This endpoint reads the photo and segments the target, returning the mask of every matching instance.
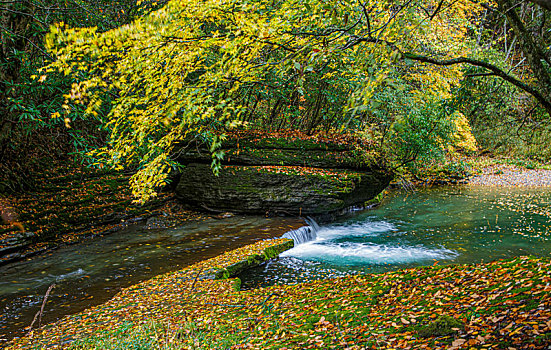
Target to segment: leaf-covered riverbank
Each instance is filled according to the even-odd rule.
[[[44,167],[41,173],[35,174],[36,186],[31,190],[15,194],[0,196],[0,211],[2,215],[0,222],[0,265],[41,253],[64,244],[74,244],[85,238],[114,232],[132,223],[144,222],[151,217],[159,217],[161,220],[152,220],[152,224],[159,226],[161,221],[164,226],[172,226],[190,220],[199,220],[206,217],[199,213],[187,210],[178,203],[172,194],[163,193],[155,200],[145,205],[133,204],[128,182],[129,176],[124,174],[111,171],[99,171],[71,163],[54,163]]]
[[[283,240],[268,240],[235,250],[176,272],[162,275],[124,290],[107,303],[65,318],[57,323],[32,332],[30,336],[13,341],[8,348],[15,349],[70,347],[81,349],[100,348],[125,349],[134,344],[145,344],[149,348],[169,349],[226,348],[347,348],[355,349],[372,348],[427,348],[544,349],[551,343],[551,293],[550,260],[526,257],[486,264],[416,268],[376,275],[355,276],[296,285],[283,285],[249,291],[238,291],[239,279],[215,280],[209,278],[216,270],[260,253],[270,246],[280,244]]]

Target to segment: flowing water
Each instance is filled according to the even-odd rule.
[[[551,250],[551,189],[539,188],[497,188],[467,186],[425,189],[412,193],[398,191],[389,195],[377,209],[353,213],[338,221],[309,232],[301,230],[294,232],[296,247],[282,254],[280,259],[246,272],[240,276],[243,289],[280,283],[292,283],[356,273],[377,273],[402,268],[425,265],[481,262],[523,255],[550,256]]]
[[[251,217],[238,216],[221,220],[212,219],[191,223],[175,229],[158,229],[148,230],[140,226],[134,226],[108,236],[96,238],[80,244],[65,247],[28,260],[0,267],[0,348],[3,341],[19,335],[30,325],[34,316],[40,308],[46,291],[51,284],[56,284],[47,301],[42,320],[42,324],[54,321],[67,314],[75,313],[107,300],[122,288],[163,273],[176,270],[198,261],[218,255],[226,251],[263,239],[279,237],[286,232],[304,225],[302,220],[294,219]]]
[[[310,227],[296,230],[304,222],[292,219],[249,217],[240,216],[222,220],[210,219],[206,221],[187,224],[179,228],[150,230],[137,226],[80,244],[66,247],[32,259],[0,267],[0,340],[21,335],[41,306],[43,295],[52,283],[56,283],[46,305],[42,323],[51,322],[67,314],[74,313],[108,299],[122,288],[165,272],[176,270],[195,262],[261,239],[285,235],[296,240],[296,247],[282,254],[281,258],[241,275],[243,289],[278,283],[292,283],[355,273],[377,273],[400,268],[424,265],[480,262],[529,254],[549,257],[551,250],[551,189],[494,188],[482,187],[450,187],[421,190],[415,193],[393,192],[374,210],[354,212],[335,223],[319,227],[312,223]]]

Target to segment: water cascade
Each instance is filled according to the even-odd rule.
[[[360,273],[378,273],[417,266],[478,263],[524,255],[549,256],[551,249],[551,228],[550,224],[551,189],[496,188],[474,187],[444,187],[423,189],[414,193],[398,192],[389,193],[383,205],[373,210],[357,212],[319,228],[314,235],[306,227],[299,232],[289,232],[285,237],[293,238],[296,244],[294,248],[280,254],[280,258],[240,276],[243,290],[277,284],[288,284]]]
[[[309,226],[303,226],[298,229],[286,232],[282,237],[292,239],[296,245],[302,244],[311,241],[315,240],[317,237],[317,233],[320,228],[318,224],[311,218],[304,219]]]

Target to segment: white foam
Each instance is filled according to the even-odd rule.
[[[421,246],[399,246],[385,245],[370,243],[355,243],[351,242],[335,243],[322,243],[319,241],[314,241],[299,245],[292,249],[281,254],[284,257],[293,257],[301,259],[307,259],[344,264],[381,264],[390,263],[390,264],[419,262],[433,259],[440,260],[452,259],[459,255],[455,251],[443,248],[429,248]]]
[[[56,277],[56,282],[67,279],[67,278],[71,278],[77,276],[82,275],[86,272],[81,268],[80,268],[77,270],[73,271],[66,274],[63,274]]]
[[[377,221],[375,222],[367,222],[344,225],[338,225],[323,227],[318,230],[317,237],[324,240],[350,236],[352,237],[357,236],[375,236],[381,233],[394,232],[399,230],[391,223],[384,221]]]

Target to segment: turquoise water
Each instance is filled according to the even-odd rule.
[[[353,213],[335,223],[320,227],[314,239],[298,245],[281,255],[280,259],[241,276],[244,288],[249,288],[277,283],[292,283],[353,273],[376,273],[408,267],[441,264],[475,263],[524,255],[551,256],[551,189],[539,188],[497,188],[466,186],[424,189],[414,193],[397,191],[390,194],[377,209]]]
[[[523,255],[549,256],[551,252],[551,189],[490,188],[484,187],[450,187],[423,190],[415,193],[394,192],[387,196],[379,208],[372,210],[353,213],[333,224],[320,227],[316,233],[278,259],[242,275],[243,289],[278,283],[291,283],[355,273],[377,273],[405,267],[440,264],[480,262]],[[166,272],[176,270],[200,260],[220,254],[225,251],[266,238],[279,237],[291,227],[299,227],[303,221],[292,219],[237,216],[229,219],[191,223],[178,228],[148,230],[138,226],[104,237],[62,248],[32,259],[0,267],[0,348],[6,339],[23,334],[41,305],[44,293],[52,283],[57,283],[46,305],[43,324],[107,300],[124,287]]]

